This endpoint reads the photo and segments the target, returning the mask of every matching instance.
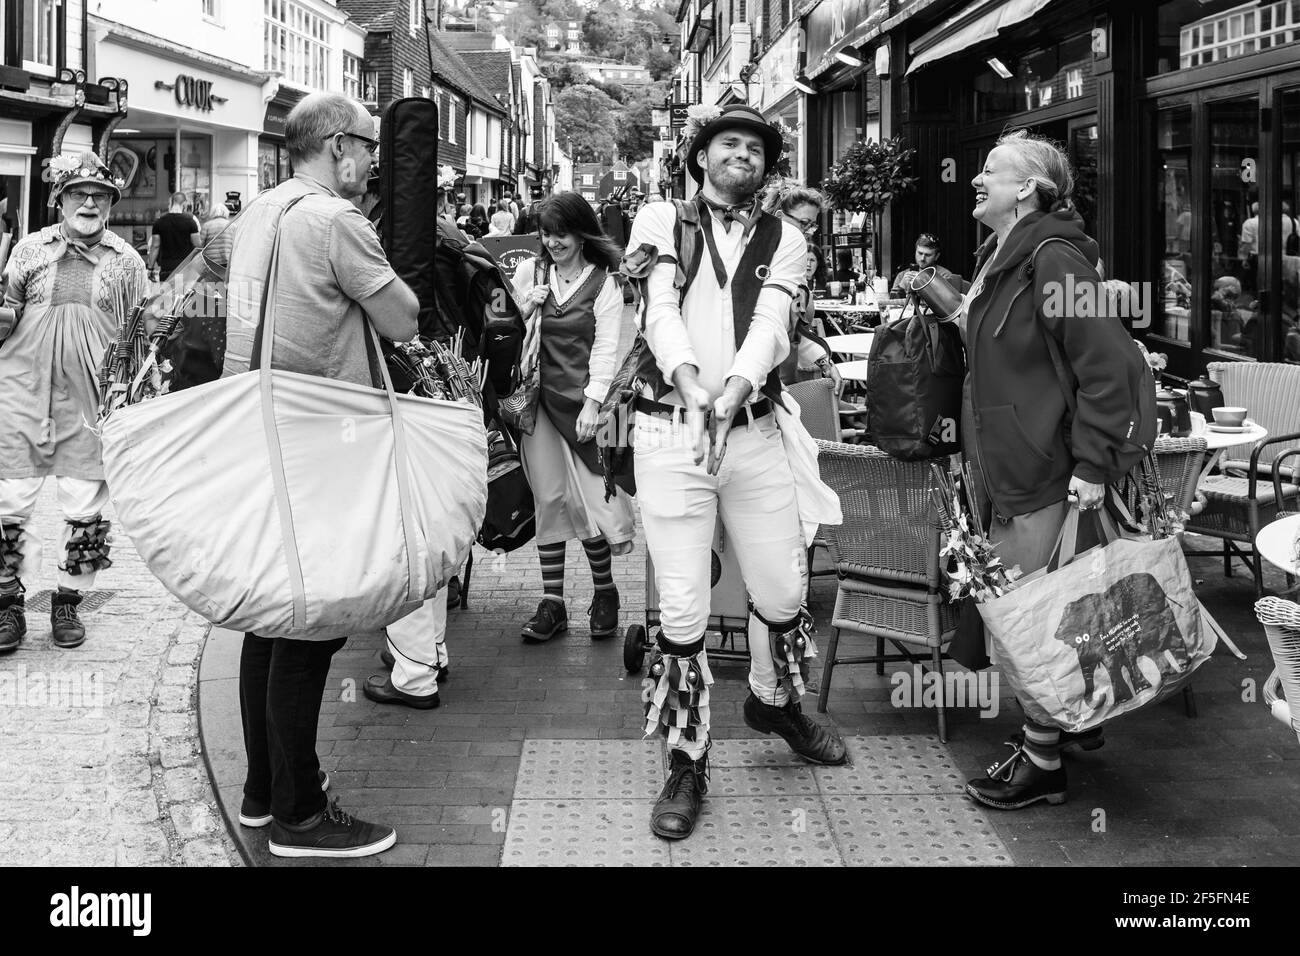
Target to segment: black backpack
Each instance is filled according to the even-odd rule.
[[[904,460],[918,460],[949,455],[959,451],[962,393],[965,374],[964,350],[955,323],[941,323],[932,318],[913,313],[876,329],[868,364],[870,372],[866,387],[867,428],[871,442],[891,456]]]
[[[508,434],[495,429],[488,436],[489,449],[488,470],[488,496],[485,517],[477,538],[478,543],[487,550],[507,553],[515,550],[532,540],[535,535],[535,503],[516,448]]]

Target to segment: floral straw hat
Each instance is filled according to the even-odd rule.
[[[125,185],[123,180],[112,178],[110,171],[94,152],[84,152],[76,156],[61,154],[43,160],[42,179],[52,185],[48,207],[56,206],[63,191],[71,186],[86,183],[106,187],[112,194],[112,202],[116,203],[121,197],[121,190]]]

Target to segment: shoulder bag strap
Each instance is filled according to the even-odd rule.
[[[1068,408],[1072,417],[1077,413],[1077,401],[1073,380],[1067,366],[1061,346],[1047,328],[1039,322],[1039,327],[1052,362]],[[1059,242],[1064,243],[1077,252],[1077,247],[1061,237],[1051,237],[1040,243],[1034,250],[1029,259],[1026,269],[1026,277],[1033,283],[1037,255],[1048,243]],[[1036,322],[1038,322],[1037,308],[1034,312]]]

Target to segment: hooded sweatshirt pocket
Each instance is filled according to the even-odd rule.
[[[984,469],[991,485],[996,489],[1020,493],[1030,492],[1040,487],[1052,477],[1054,459],[1029,434],[1021,422],[1014,405],[1007,404],[987,407],[980,411],[979,438]]]

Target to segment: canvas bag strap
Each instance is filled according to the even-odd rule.
[[[306,623],[306,595],[293,518],[284,471],[283,452],[274,412],[274,395],[271,362],[277,310],[268,307],[274,300],[273,288],[278,284],[279,259],[284,215],[303,197],[298,197],[287,204],[278,221],[260,307],[259,330],[261,336],[260,351],[249,360],[260,360],[258,370],[263,424],[271,462],[271,475],[277,506],[293,603],[293,622],[296,627]],[[394,437],[394,465],[407,554],[408,572],[407,601],[417,601],[416,585],[418,570],[415,545],[417,540],[413,518],[413,498],[411,494],[404,423],[397,397],[385,362],[379,361],[379,367],[384,388],[388,398]],[[379,351],[378,336],[367,316],[365,322],[370,346]]]

